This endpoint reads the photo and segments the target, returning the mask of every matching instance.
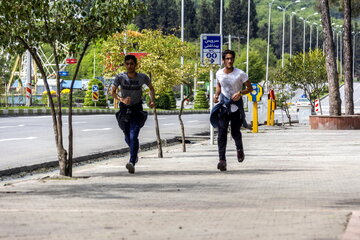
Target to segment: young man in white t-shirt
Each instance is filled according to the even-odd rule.
[[[245,156],[243,150],[242,137],[240,129],[245,117],[243,109],[242,95],[250,93],[253,89],[246,73],[239,69],[234,67],[235,56],[235,52],[231,50],[226,50],[222,53],[222,57],[224,68],[219,70],[216,74],[217,85],[216,86],[216,92],[214,98],[214,102],[220,104],[217,109],[218,142],[219,162],[217,168],[221,171],[226,171],[226,156],[227,134],[230,121],[231,123],[231,134],[235,142],[237,151],[237,158],[239,162],[243,161]],[[243,85],[245,85],[245,89],[243,91]]]

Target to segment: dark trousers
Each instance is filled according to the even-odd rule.
[[[240,110],[237,111],[229,114],[225,111],[221,109],[218,114],[219,119],[218,126],[218,144],[219,160],[226,160],[226,155],[227,135],[229,124],[230,122],[231,124],[231,134],[233,139],[234,139],[237,151],[238,150],[243,149],[242,136],[240,129],[243,122],[243,120],[240,113]]]
[[[128,122],[125,122],[123,131],[125,136],[125,140],[128,145],[130,149],[130,162],[131,162],[135,165],[136,160],[138,156],[139,144],[139,140],[138,138],[140,130],[138,118],[131,117]]]

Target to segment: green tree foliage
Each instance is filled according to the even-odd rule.
[[[209,108],[209,104],[207,99],[206,94],[204,91],[200,90],[201,91],[197,91],[195,98],[194,107],[194,109],[207,109]]]
[[[259,52],[255,50],[251,50],[250,52],[249,50],[249,73],[248,73],[250,81],[253,83],[258,83],[263,80],[264,80],[266,71],[265,66],[265,62],[264,64],[263,58],[259,53]],[[240,57],[235,60],[235,66],[237,66],[244,71],[246,71],[246,51],[242,51],[242,53]]]
[[[50,46],[55,60],[55,68],[57,73],[60,69],[60,59],[67,57],[67,48],[73,55],[73,57],[78,57],[77,69],[73,77],[72,86],[84,55],[91,44],[96,42],[101,38],[105,39],[110,35],[118,31],[123,31],[126,25],[131,22],[143,5],[134,0],[109,0],[105,1],[99,0],[64,1],[42,0],[32,0],[30,5],[28,0],[14,0],[12,1],[0,1],[0,47],[8,48],[14,53],[22,54],[25,50],[29,51],[37,65],[49,94],[50,90],[47,80],[47,76],[44,65],[37,50],[39,45],[46,44]],[[56,110],[52,98],[49,98],[52,116],[54,132],[61,175],[72,176],[73,133],[72,124],[72,104],[69,105],[69,144],[68,151],[64,148],[63,137],[61,104],[60,91],[60,77],[58,73],[56,78],[57,86],[57,99],[59,103]],[[72,87],[68,98],[72,103]]]
[[[100,80],[96,79],[93,79],[89,81],[88,86],[84,100],[84,106],[95,106],[95,101],[92,100],[92,86],[94,85],[98,85],[99,89],[99,99],[96,103],[96,106],[105,106],[107,105],[106,101],[106,97],[104,93],[104,86],[102,82]]]
[[[5,84],[7,84],[9,77],[10,79],[11,69],[11,64],[12,62],[9,54],[8,54],[4,52],[2,53],[0,53],[0,94],[3,94],[5,91]]]
[[[209,21],[209,16],[211,16],[212,9],[211,8],[211,7],[206,0],[201,0],[201,2],[197,12],[197,24],[198,34],[207,33],[213,33],[213,27]]]
[[[287,62],[283,68],[278,68],[275,74],[271,77],[271,81],[275,84],[279,85],[278,84],[291,87],[292,90],[301,89],[305,92],[307,97],[313,106],[315,98],[320,98],[326,88],[327,78],[325,63],[325,58],[321,50],[315,50],[309,52],[305,54],[305,61],[304,59],[304,55],[301,53],[293,57],[291,62]]]

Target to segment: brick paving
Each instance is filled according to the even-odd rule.
[[[158,159],[156,150],[141,152],[135,175],[129,175],[124,167],[128,157],[115,158],[74,168],[74,179],[56,178],[56,172],[0,182],[0,239],[180,239],[308,239],[342,239],[353,212],[358,213],[360,209],[360,180],[359,176],[360,164],[360,131],[310,131],[307,126],[297,126],[285,128],[260,126],[260,133],[243,132],[246,160],[242,163],[237,163],[234,141],[228,140],[228,172],[221,172],[216,169],[217,161],[217,145],[208,145],[208,141],[199,141],[187,145],[187,152],[182,152],[180,144],[164,148],[164,158]],[[360,239],[354,233],[350,239]]]

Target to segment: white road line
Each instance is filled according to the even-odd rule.
[[[83,124],[88,122],[71,122],[74,124]],[[68,123],[63,123],[66,125],[68,125]]]
[[[0,142],[11,141],[27,140],[33,140],[38,138],[36,137],[29,137],[25,138],[12,138],[4,139],[0,139]]]
[[[175,125],[175,123],[170,123],[166,124],[161,124],[162,126],[166,126]]]
[[[187,123],[200,122],[199,120],[193,120],[191,121],[187,121]]]
[[[22,124],[18,124],[20,125],[12,126],[0,126],[0,129],[6,128],[10,128],[23,127],[26,125]]]
[[[111,128],[103,128],[99,129],[88,129],[80,130],[85,132],[98,131],[107,131],[113,129]]]

